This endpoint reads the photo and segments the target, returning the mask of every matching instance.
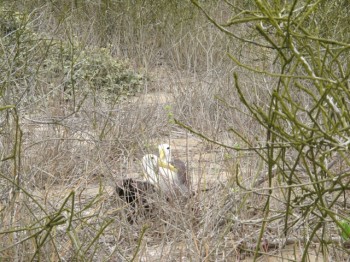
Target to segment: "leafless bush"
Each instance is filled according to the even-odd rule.
[[[250,149],[262,148],[266,143],[266,129],[251,114],[249,107],[242,106],[242,96],[263,111],[272,107],[267,104],[279,80],[272,74],[252,74],[245,65],[251,64],[273,73],[283,64],[275,56],[274,50],[234,40],[218,30],[190,2],[184,1],[73,1],[6,1],[1,10],[0,27],[1,31],[0,86],[1,91],[0,122],[1,127],[0,206],[0,254],[3,259],[31,260],[115,260],[146,261],[173,260],[226,261],[233,258],[241,259],[257,250],[282,250],[284,243],[273,243],[271,239],[277,235],[282,239],[284,228],[281,223],[287,188],[283,186],[286,177],[272,170],[264,177],[267,164]],[[192,181],[193,197],[187,200],[174,198],[170,200],[158,195],[150,195],[154,213],[147,216],[142,208],[132,224],[129,220],[130,207],[115,195],[115,181],[126,177],[143,178],[139,159],[146,153],[156,153],[158,143],[169,142],[174,146],[174,153],[187,162]],[[230,10],[218,2],[202,1],[203,7],[208,10],[224,25],[231,17]],[[239,24],[234,32],[262,45],[268,44],[251,24]],[[271,211],[261,244],[262,248],[256,249],[257,235],[261,233],[261,225],[266,223],[265,202],[272,186]],[[308,106],[312,99],[297,92],[291,92],[290,96],[301,105]],[[297,242],[306,233],[299,229],[306,225],[297,220],[297,229],[290,230]],[[203,137],[197,138],[175,123],[175,118]],[[287,133],[293,130],[283,118],[279,123]],[[239,75],[240,94],[235,87],[237,83],[231,77],[234,72]],[[343,162],[336,162],[333,167],[338,173],[345,168]],[[252,4],[241,2],[240,10],[253,10]],[[240,64],[233,65],[227,53],[239,58]],[[304,78],[299,83],[313,90],[309,80]],[[297,155],[296,151],[284,155],[291,162]],[[310,121],[304,114],[297,114],[298,119],[303,122]],[[276,177],[273,184],[267,184],[265,177]],[[341,71],[329,71],[331,76],[342,75]],[[337,206],[345,200],[339,196]]]

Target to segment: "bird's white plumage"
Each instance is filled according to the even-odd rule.
[[[156,155],[150,154],[146,154],[148,155],[144,155],[141,162],[142,162],[142,166],[147,180],[151,183],[157,185],[159,182],[159,178],[157,170],[158,168],[158,158]]]
[[[158,146],[159,152],[159,159],[156,155],[150,154],[145,155],[142,159],[142,166],[145,174],[146,180],[154,185],[163,192],[167,194],[171,194],[177,191],[179,191],[184,194],[188,194],[190,192],[188,187],[186,174],[186,170],[185,166],[183,162],[179,160],[174,160],[174,162],[170,162],[172,160],[170,146],[167,144],[162,144]]]
[[[172,159],[171,153],[170,146],[169,144],[161,144],[158,146],[159,152],[159,156],[160,160],[166,162],[166,163],[170,163]]]
[[[174,174],[168,173],[160,172],[159,162],[159,158],[155,155],[151,154],[146,154],[142,159],[142,165],[146,178],[147,181],[151,183],[164,192],[168,192],[172,186],[173,182],[173,180],[172,175]]]

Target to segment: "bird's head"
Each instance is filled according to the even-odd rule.
[[[151,154],[148,154],[144,155],[141,161],[142,162],[142,166],[146,173],[148,173],[149,170],[153,171],[157,170],[158,164],[158,157],[155,155]]]
[[[159,152],[159,157],[161,161],[169,163],[170,161],[171,163],[171,154],[170,145],[168,144],[161,144],[158,146]]]

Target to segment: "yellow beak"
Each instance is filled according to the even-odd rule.
[[[170,169],[171,171],[176,172],[177,170],[174,166],[170,164],[165,162],[166,161],[162,161],[161,159],[158,159],[158,166],[164,168]]]
[[[165,157],[165,153],[163,149],[160,149],[159,152],[160,157],[159,157],[161,161],[165,161],[166,160]]]

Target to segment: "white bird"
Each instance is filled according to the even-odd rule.
[[[160,172],[160,165],[159,167],[160,162],[159,158],[155,155],[151,154],[148,154],[142,157],[142,165],[146,179],[147,181],[163,192],[167,194],[170,191],[173,184],[172,179]]]
[[[151,212],[151,207],[147,197],[158,189],[167,195],[171,195],[177,192],[180,192],[184,195],[189,196],[190,192],[187,177],[185,164],[181,161],[177,159],[172,160],[170,146],[167,144],[162,144],[158,146],[159,152],[159,159],[156,155],[150,154],[144,155],[142,159],[142,166],[146,177],[146,181],[142,181],[132,178],[128,178],[118,181],[116,187],[116,192],[118,196],[131,206],[132,213],[128,216],[129,222],[133,222],[136,217],[136,210],[140,207],[147,213]]]
[[[146,178],[146,180],[152,184],[157,188],[167,195],[177,193],[175,192],[180,192],[184,195],[189,195],[190,192],[186,172],[186,168],[185,164],[181,161],[177,159],[171,160],[171,152],[169,144],[162,144],[158,146],[159,152],[159,159],[156,155],[150,154],[145,155],[142,159],[142,165]]]
[[[165,177],[167,182],[173,189],[178,190],[182,193],[186,195],[190,194],[189,185],[189,181],[187,177],[186,166],[181,160],[177,159],[172,160],[171,152],[169,144],[162,144],[158,146],[159,152],[159,161],[158,159],[159,172],[161,176]]]
[[[147,181],[154,185],[159,186],[160,180],[159,174],[158,171],[158,157],[155,155],[151,154],[148,154],[144,155],[141,162],[144,172],[145,176]]]
[[[171,154],[170,145],[166,144],[160,144],[158,147],[159,152],[159,156],[161,160],[166,162],[169,163],[171,162],[172,158]]]

